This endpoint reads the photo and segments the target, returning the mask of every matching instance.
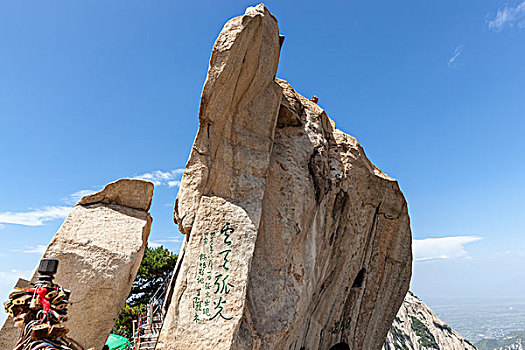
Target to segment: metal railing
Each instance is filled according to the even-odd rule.
[[[133,327],[131,344],[125,350],[140,350],[141,338],[144,334],[144,331],[149,328],[154,337],[158,337],[158,332],[153,325],[155,323],[160,323],[161,326],[164,321],[164,316],[162,309],[166,295],[168,282],[173,274],[171,273],[163,280],[162,284],[155,292],[148,302],[146,306],[139,309],[138,319],[133,321]]]

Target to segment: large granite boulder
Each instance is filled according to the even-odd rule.
[[[203,91],[199,115],[200,125],[175,204],[175,219],[186,238],[180,254],[166,318],[157,346],[157,350],[192,349],[283,349],[324,350],[336,346],[346,346],[355,350],[380,348],[408,289],[411,272],[411,237],[407,205],[396,181],[381,171],[370,162],[356,139],[335,128],[335,124],[318,105],[300,95],[286,82],[275,78],[282,41],[275,18],[263,5],[247,8],[245,15],[230,20],[224,27],[213,48],[208,75]]]
[[[44,257],[60,259],[59,266],[55,281],[72,292],[70,302],[67,326],[70,330],[68,336],[85,348],[101,349],[104,344],[129,293],[142,259],[150,231],[152,219],[148,212],[150,208],[154,186],[151,182],[131,179],[122,179],[107,185],[102,191],[82,198],[73,209],[47,248]],[[0,332],[0,349],[12,349],[18,337],[18,329],[14,329],[12,319],[7,319]]]

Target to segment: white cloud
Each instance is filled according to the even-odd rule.
[[[152,182],[157,186],[166,185],[170,187],[174,187],[180,184],[179,180],[185,169],[176,169],[172,170],[166,171],[157,170],[142,174],[133,178],[139,179],[143,179],[148,180]]]
[[[496,15],[494,19],[488,21],[488,25],[489,29],[499,32],[506,27],[514,27],[515,25],[521,28],[525,27],[525,1],[524,1],[514,7],[506,5],[498,10]]]
[[[72,205],[75,205],[81,198],[85,196],[96,192],[97,191],[89,190],[80,190],[73,193],[62,199],[65,203]]]
[[[455,49],[453,55],[451,56],[447,62],[447,65],[450,67],[456,67],[457,65],[457,61],[460,56],[462,52],[463,45],[458,45]]]
[[[0,212],[0,223],[7,224],[15,224],[29,226],[39,226],[43,225],[49,221],[57,219],[61,219],[67,217],[72,208],[64,206],[48,206],[41,209],[38,209],[26,212]]]
[[[516,258],[520,258],[525,256],[525,250],[521,249],[511,249],[513,250],[509,250],[499,251],[493,252],[486,256],[493,258],[498,259]]]
[[[65,218],[70,212],[73,207],[67,206],[46,206],[46,207],[25,212],[14,212],[8,211],[4,212],[0,212],[0,229],[4,228],[4,224],[15,224],[27,226],[41,226],[52,220]],[[184,172],[184,168],[166,171],[156,170],[134,177],[138,179],[145,179],[151,181],[157,186],[162,186],[175,187],[180,185],[180,178]],[[83,196],[96,192],[96,191],[84,189],[77,191],[62,199],[65,203],[72,205],[76,204]]]
[[[172,180],[174,181],[169,181],[168,183],[168,187],[174,187],[179,186],[181,182],[178,180]]]
[[[172,237],[168,237],[168,239],[160,240],[156,241],[158,242],[165,243],[182,243],[183,239],[183,237],[181,236],[176,236],[178,237],[173,236]]]
[[[30,275],[34,272],[32,270],[22,271],[14,269],[13,270],[6,272],[4,272],[0,271],[0,281],[4,279],[8,279],[12,280],[16,282],[19,278],[23,278],[28,279],[32,276]],[[14,284],[10,287],[14,287],[15,283],[12,283]]]
[[[47,246],[45,245],[37,245],[35,246],[25,246],[24,249],[16,249],[12,250],[13,252],[30,253],[35,253],[43,255],[45,252],[47,248]]]
[[[456,236],[454,237],[430,238],[417,240],[413,240],[413,247],[414,261],[426,261],[439,259],[468,258],[470,257],[463,245],[481,240],[481,237],[473,236]]]
[[[149,243],[148,241],[148,246],[151,248],[157,248],[163,245],[160,243],[158,243],[154,241],[150,241]]]
[[[183,242],[183,237],[181,236],[171,236],[173,237],[169,237],[166,239],[151,241],[148,242],[149,246],[153,248],[159,247],[160,246],[164,244],[162,243],[172,243],[179,244]]]

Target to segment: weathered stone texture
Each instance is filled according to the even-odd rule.
[[[356,139],[336,129],[334,123],[319,106],[296,93],[287,82],[275,79],[280,47],[277,22],[263,5],[246,10],[245,15],[228,21],[215,44],[199,113],[200,127],[182,181],[175,207],[175,219],[186,236],[173,294],[157,349],[162,350],[186,349],[282,349],[325,350],[342,341],[354,350],[381,348],[393,319],[408,289],[411,272],[411,237],[407,205],[396,181],[382,172],[370,162]]]
[[[138,181],[135,179],[121,179],[117,181],[109,184],[101,191],[84,196],[77,204],[86,205],[99,203],[106,204],[112,204],[134,209],[145,211],[149,211],[151,204],[153,192],[153,187],[151,182],[147,181]]]
[[[279,58],[280,46],[276,19],[262,5],[248,8],[245,15],[233,19],[226,23],[215,44],[210,61],[210,66],[207,79],[203,89],[199,114],[200,127],[182,181],[176,203],[175,219],[182,233],[190,233],[202,195],[214,195],[228,200],[245,208],[257,228],[260,215],[260,201],[264,193],[265,180],[281,96],[281,87],[274,81]]]
[[[326,349],[339,342],[345,342],[353,349],[379,349],[397,310],[408,288],[411,272],[411,238],[406,203],[396,182],[376,168],[366,157],[356,139],[338,130],[320,107],[299,95],[285,81],[279,81],[284,90],[284,98],[291,105],[295,100],[301,103],[294,111],[303,126],[284,126],[276,130],[265,195],[262,205],[263,218],[259,231],[249,278],[246,311],[236,342],[236,349],[259,348],[266,349]]]
[[[49,245],[43,257],[60,259],[56,282],[72,291],[67,326],[70,330],[69,336],[85,348],[101,349],[111,330],[120,310],[128,295],[142,259],[149,234],[152,219],[148,213],[153,192],[153,183],[141,180],[122,179],[110,184],[98,193],[84,197],[73,209]],[[12,320],[8,319],[0,331],[0,349],[12,349],[19,332],[14,331]]]
[[[210,63],[210,68],[203,92],[199,114],[200,126],[183,178],[176,204],[175,216],[181,231],[188,234],[187,249],[178,256],[184,260],[181,265],[176,290],[171,300],[178,306],[170,307],[159,341],[158,349],[178,349],[190,345],[194,348],[227,349],[234,336],[245,306],[246,283],[261,215],[261,203],[263,199],[275,127],[282,93],[280,87],[274,80],[278,62],[280,46],[276,19],[261,5],[247,10],[244,16],[233,19],[226,24],[215,44]],[[231,269],[227,283],[233,285],[226,300],[224,316],[234,318],[228,321],[219,316],[214,321],[222,325],[211,337],[208,329],[209,325],[194,322],[194,316],[191,312],[196,294],[200,288],[198,272],[201,254],[215,255],[228,249],[232,251],[227,257]],[[224,234],[219,240],[220,232],[227,222],[235,229],[235,236],[230,247],[224,241]],[[203,246],[205,232],[215,232],[214,243],[215,253]],[[215,314],[214,303],[222,303],[222,299],[215,298],[210,304],[201,306]],[[211,261],[218,267],[225,254],[216,257]],[[213,274],[207,282],[213,286],[217,275]]]

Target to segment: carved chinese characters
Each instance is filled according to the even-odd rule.
[[[188,346],[197,349],[230,349],[232,340],[245,308],[248,275],[256,239],[256,230],[254,224],[244,209],[221,198],[215,197],[203,197],[189,240],[185,245],[183,261],[177,279],[171,305],[166,316],[157,349],[183,349]]]
[[[194,322],[207,321],[212,321],[218,317],[230,321],[233,317],[224,314],[224,308],[228,301],[228,296],[233,285],[229,266],[230,261],[228,258],[232,252],[231,247],[232,244],[231,237],[235,230],[228,222],[219,231],[205,232],[202,241],[202,248],[203,252],[199,254],[199,264],[195,278],[201,287],[197,289],[192,303],[195,313],[193,318]],[[224,246],[221,251],[217,251],[214,247],[216,241],[219,241],[218,246]]]
[[[186,240],[182,249],[166,317],[158,342],[157,350],[329,349],[336,344],[347,344],[350,349],[379,350],[408,288],[411,271],[411,238],[407,205],[396,181],[372,165],[355,138],[340,131],[320,106],[298,94],[289,84],[275,77],[282,42],[275,17],[261,4],[247,9],[245,14],[226,23],[214,46],[199,112],[199,128],[181,183],[175,204],[174,218]]]

